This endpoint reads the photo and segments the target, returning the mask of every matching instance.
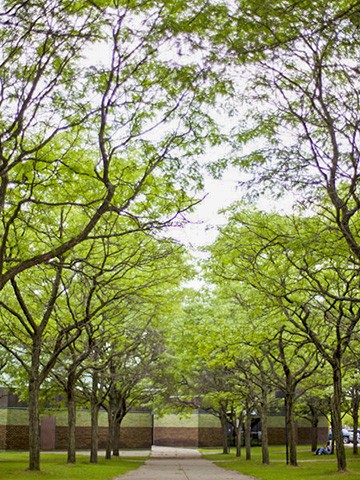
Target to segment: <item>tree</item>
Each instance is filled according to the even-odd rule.
[[[173,1],[156,3],[143,1],[132,3],[97,1],[89,3],[71,4],[58,0],[20,4],[8,1],[2,6],[2,67],[0,156],[1,164],[0,205],[1,227],[0,262],[0,289],[21,272],[65,254],[89,238],[97,226],[101,233],[102,218],[123,224],[120,236],[139,230],[153,231],[172,222],[195,202],[187,192],[201,183],[195,158],[208,142],[218,142],[216,128],[205,106],[214,102],[217,95],[226,92],[225,85],[207,62],[205,49],[194,59],[189,55],[195,43],[201,44],[202,32],[207,29],[199,19],[204,19],[215,7],[209,4],[198,11],[192,6]],[[99,59],[93,58],[96,47],[105,53]],[[185,54],[176,47],[180,40]]]
[[[222,279],[249,283],[277,314],[285,316],[289,331],[302,342],[311,342],[324,360],[331,366],[333,379],[332,413],[338,465],[339,471],[346,468],[345,452],[341,434],[341,407],[343,399],[342,384],[342,375],[345,356],[358,329],[359,319],[356,259],[349,257],[347,245],[338,231],[330,228],[331,223],[319,216],[306,218],[243,211],[234,215],[224,229],[217,243],[212,249],[215,261],[214,265]]]
[[[331,33],[343,30],[349,20],[355,25],[357,24],[359,4],[358,0],[343,0],[327,2],[323,0],[294,2],[282,4],[268,2],[240,0],[229,12],[224,22],[222,34],[218,38],[227,48],[227,59],[231,58],[249,64],[268,58],[281,52],[305,37],[311,39],[314,35]]]
[[[295,427],[295,408],[296,402],[303,392],[302,385],[305,380],[315,373],[320,364],[316,354],[316,350],[307,348],[306,342],[294,341],[294,336],[293,332],[287,330],[285,325],[281,325],[278,330],[274,339],[277,343],[277,347],[272,346],[269,341],[269,345],[261,348],[268,366],[267,373],[270,377],[268,380],[283,394],[285,402],[285,412],[286,430],[288,438],[286,443],[289,448],[289,458],[286,459],[292,466],[297,466],[296,436]]]
[[[182,249],[169,240],[158,241],[138,235],[133,244],[129,241],[127,246],[108,241],[94,241],[89,251],[79,249],[65,261],[61,259],[48,265],[37,267],[37,279],[32,279],[26,270],[11,281],[12,290],[7,287],[3,290],[7,295],[1,303],[3,329],[0,342],[21,364],[27,378],[29,393],[29,425],[30,465],[39,468],[39,398],[41,386],[51,373],[61,354],[67,374],[63,380],[65,390],[68,397],[70,443],[68,455],[68,462],[75,462],[75,390],[76,380],[85,367],[84,360],[92,354],[96,338],[100,333],[104,342],[110,333],[114,339],[130,329],[129,308],[135,313],[140,308],[132,306],[135,301],[140,305],[146,303],[140,298],[153,295],[159,303],[160,296],[158,287],[165,284],[167,289],[179,282],[178,267],[182,259]],[[156,307],[147,301],[146,324]],[[79,351],[74,342],[84,341],[83,332],[88,343]],[[117,318],[123,312],[125,325]],[[171,255],[174,267],[168,262]],[[182,263],[184,275],[187,267]]]
[[[103,397],[101,405],[108,413],[108,435],[105,458],[110,460],[112,454],[118,457],[120,446],[121,424],[127,413],[133,408],[150,404],[155,392],[151,388],[153,379],[157,374],[158,367],[157,363],[159,356],[163,350],[163,340],[160,327],[154,321],[141,326],[135,324],[132,333],[128,332],[126,342],[110,342],[110,358],[104,373],[108,389],[107,395]]]
[[[359,1],[348,2],[303,2],[289,6],[287,10],[266,4],[249,12],[249,22],[258,26],[260,30],[252,46],[259,46],[259,40],[266,40],[262,55],[257,55],[253,67],[248,69],[249,87],[247,100],[252,107],[235,143],[237,148],[242,144],[251,142],[250,154],[236,155],[235,163],[253,174],[248,184],[249,190],[257,193],[269,190],[279,196],[285,191],[293,192],[301,208],[306,208],[329,219],[328,229],[336,228],[346,243],[353,268],[358,268],[360,256],[358,231],[359,201],[357,189],[359,162],[358,109],[359,94],[357,49],[358,39]],[[333,406],[337,410],[335,424],[338,450],[342,450],[340,415],[337,406]],[[345,453],[338,453],[338,471],[346,470]],[[337,329],[345,342],[347,331],[338,315]],[[348,346],[343,344],[338,348],[342,353]],[[353,331],[357,322],[355,313],[353,317]],[[335,396],[339,401],[341,393],[338,389]],[[334,383],[341,383],[338,377]]]
[[[318,370],[316,377],[316,383],[310,389],[306,391],[302,397],[301,402],[296,409],[296,413],[299,417],[307,419],[310,423],[312,432],[311,437],[311,449],[314,453],[318,447],[318,426],[320,417],[329,417],[330,413],[330,407],[332,392],[330,387],[331,381],[330,374],[327,376],[327,370],[324,371],[324,366],[319,373]],[[314,379],[310,379],[311,382]]]
[[[353,434],[353,453],[358,455],[358,439],[357,432],[359,428],[359,419],[360,397],[359,371],[357,361],[354,362],[353,354],[357,351],[357,339],[355,339],[350,349],[350,355],[346,359],[347,368],[344,377],[344,393],[348,412],[351,416],[352,420]]]
[[[268,427],[268,417],[270,404],[270,395],[273,393],[272,386],[268,379],[266,363],[262,357],[256,353],[249,356],[249,361],[251,361],[251,366],[248,370],[248,382],[253,385],[254,394],[256,400],[255,405],[259,412],[261,424],[261,437],[262,463],[265,465],[270,464]]]
[[[214,7],[204,8],[199,12],[183,3],[173,2],[158,3],[141,1],[125,5],[119,1],[72,4],[58,0],[44,2],[4,3],[1,14],[2,78],[0,101],[1,106],[0,161],[0,289],[3,293],[2,308],[3,322],[12,322],[12,331],[17,332],[17,324],[4,317],[12,316],[33,340],[33,361],[37,379],[32,382],[35,393],[48,374],[58,355],[65,347],[67,327],[62,329],[53,353],[45,368],[40,367],[40,338],[46,329],[58,298],[65,259],[81,245],[90,252],[95,240],[119,238],[138,232],[155,232],[178,221],[180,214],[195,204],[194,191],[201,183],[196,155],[201,154],[206,144],[218,142],[217,129],[205,106],[214,104],[217,95],[225,93],[226,87],[208,61],[205,50],[194,59],[190,54],[194,46],[200,47],[204,28],[201,21]],[[39,470],[38,431],[38,412],[34,410],[30,418],[31,441],[30,470]],[[20,287],[30,281],[34,291],[36,275],[41,275],[46,285],[41,302],[29,301]],[[98,61],[93,59],[93,45],[106,53]],[[29,304],[37,305],[42,319],[37,322]],[[16,343],[18,338],[8,346],[20,358]],[[186,55],[176,47],[179,40],[187,50]],[[13,302],[20,304],[20,314],[13,309]],[[79,333],[77,324],[72,330],[75,338]]]
[[[1,313],[2,331],[0,337],[0,343],[13,357],[18,365],[22,367],[20,372],[14,373],[14,377],[21,377],[21,372],[25,375],[28,394],[29,434],[29,468],[39,470],[40,450],[39,396],[41,386],[49,374],[61,352],[79,336],[79,325],[67,321],[69,318],[57,319],[56,304],[62,289],[61,280],[63,269],[61,259],[56,269],[52,266],[37,266],[37,279],[29,278],[26,271],[17,280],[11,279],[11,290],[8,284],[4,290],[0,313]]]
[[[228,424],[232,421],[235,402],[233,400],[235,383],[232,373],[224,365],[220,365],[215,352],[216,335],[211,327],[213,310],[206,296],[199,297],[197,292],[190,289],[185,291],[183,301],[169,326],[166,336],[167,340],[166,359],[166,369],[171,380],[165,377],[163,396],[166,402],[170,404],[179,411],[187,411],[201,408],[211,413],[219,418],[221,424],[223,449],[224,453],[229,453],[228,432]]]
[[[91,324],[85,326],[83,333],[77,341],[71,343],[66,351],[65,364],[63,367],[66,373],[55,371],[51,372],[61,386],[66,396],[66,400],[68,415],[68,432],[67,463],[75,463],[76,459],[76,400],[76,386],[79,378],[89,367],[88,359],[91,355],[93,349],[93,345],[96,341],[93,333]]]
[[[259,395],[253,377],[251,350],[244,337],[246,313],[231,299],[227,298],[222,292],[212,289],[201,293],[190,291],[184,299],[182,309],[174,320],[168,333],[168,351],[170,367],[174,372],[172,386],[176,385],[176,391],[171,386],[166,389],[167,397],[175,399],[175,405],[179,408],[200,408],[211,413],[219,418],[222,430],[223,453],[229,453],[229,427],[235,435],[237,457],[241,455],[242,435],[245,421],[245,436],[246,458],[250,460],[251,424],[253,413],[259,406]],[[266,402],[262,411],[264,428],[266,428],[265,414],[268,403]],[[267,434],[266,430],[263,434],[264,441],[263,446],[267,450]],[[266,390],[265,384],[262,389]]]
[[[269,458],[267,432],[267,421],[270,393],[274,396],[275,392],[280,392],[285,400],[285,407],[286,431],[288,435],[286,443],[289,448],[290,456],[287,449],[287,460],[292,465],[297,465],[295,421],[295,406],[299,398],[304,393],[303,382],[315,373],[320,364],[316,350],[307,341],[297,337],[286,318],[278,308],[271,306],[269,301],[265,307],[266,299],[262,296],[263,292],[259,291],[254,294],[250,292],[246,293],[249,287],[244,286],[238,276],[238,282],[232,281],[230,286],[219,288],[229,296],[229,300],[238,304],[238,309],[244,309],[247,329],[241,323],[241,318],[238,318],[238,328],[241,332],[238,336],[236,347],[232,344],[236,337],[232,336],[229,349],[234,362],[246,378],[253,396],[253,408],[258,409],[262,423],[262,459],[264,464],[269,463]],[[225,277],[219,273],[218,279],[215,274],[211,278],[220,285]],[[251,304],[251,296],[257,302],[256,306]]]

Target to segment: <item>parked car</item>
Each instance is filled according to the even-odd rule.
[[[352,444],[354,440],[354,430],[350,429],[349,430],[349,440]],[[357,443],[360,444],[360,429],[358,429],[357,432]]]
[[[343,441],[345,445],[346,444],[350,443],[350,431],[344,428],[342,430]],[[332,431],[330,431],[329,434],[329,440],[332,440]]]

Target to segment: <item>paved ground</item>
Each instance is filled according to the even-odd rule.
[[[198,451],[194,449],[187,449],[164,447],[152,447],[150,458],[146,462],[144,465],[137,470],[129,472],[126,474],[118,477],[114,480],[251,480],[251,477],[222,469],[214,464],[210,461],[202,459]]]

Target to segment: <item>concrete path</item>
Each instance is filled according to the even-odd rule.
[[[193,449],[162,447],[154,447],[153,445],[150,457],[143,466],[137,470],[129,472],[116,478],[115,480],[253,480],[253,478],[239,473],[225,470],[213,464],[211,461],[202,459],[200,454],[197,450]]]

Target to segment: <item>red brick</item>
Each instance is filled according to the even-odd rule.
[[[154,445],[168,446],[191,447],[197,447],[199,442],[199,432],[198,428],[191,428],[169,427],[154,427]]]

